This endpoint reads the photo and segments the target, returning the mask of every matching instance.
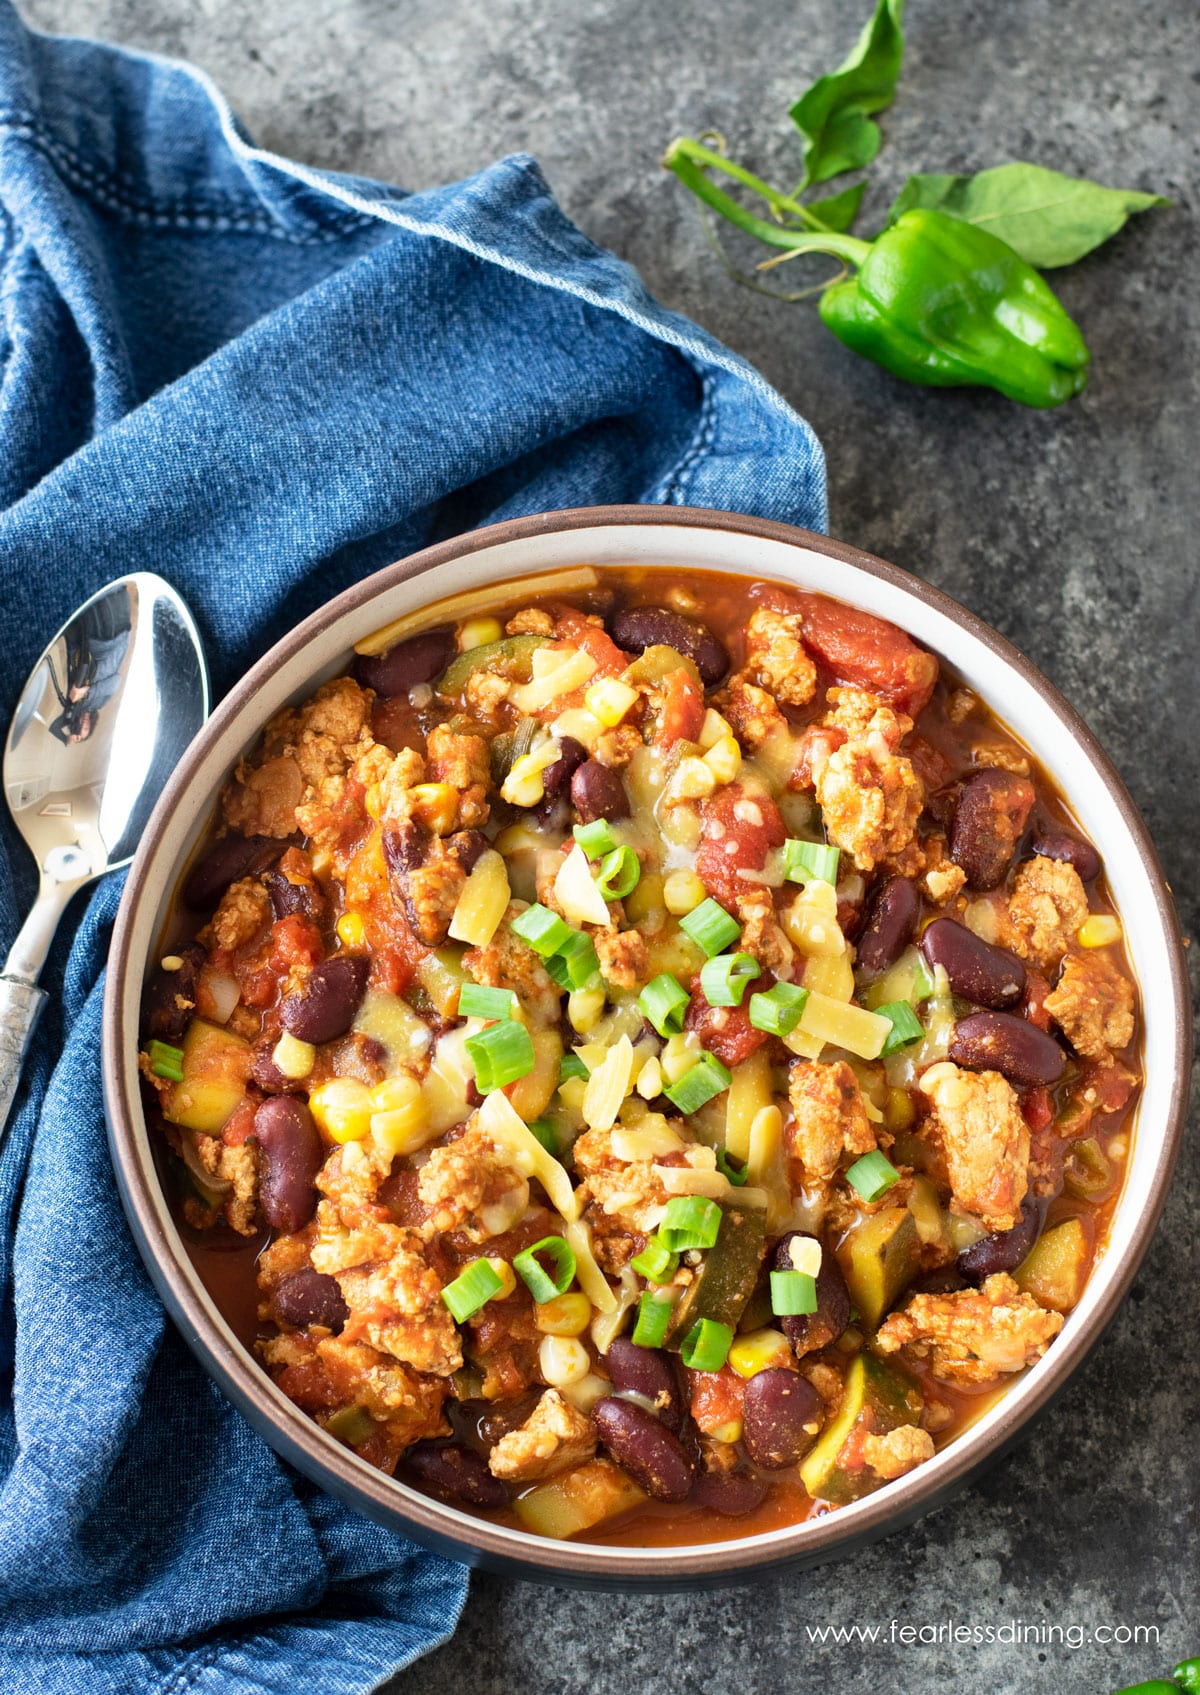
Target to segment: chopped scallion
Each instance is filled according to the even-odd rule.
[[[545,968],[559,987],[570,990],[586,987],[599,975],[599,959],[590,936],[581,931],[568,930],[566,937],[552,955],[544,959]]]
[[[685,1116],[691,1114],[731,1086],[732,1073],[712,1055],[706,1052],[678,1081],[663,1090],[664,1095]]]
[[[458,1015],[463,1018],[476,1017],[488,1020],[505,1020],[513,1018],[515,997],[511,990],[483,985],[468,981],[461,986],[458,1003]]]
[[[517,1254],[513,1260],[513,1266],[528,1288],[536,1303],[540,1305],[566,1292],[574,1279],[576,1270],[576,1257],[572,1247],[561,1237],[550,1235]],[[552,1263],[549,1272],[541,1262],[544,1258]]]
[[[504,1281],[486,1258],[475,1261],[441,1291],[441,1298],[457,1322],[464,1322],[504,1288]]]
[[[758,962],[748,953],[721,953],[706,961],[700,973],[701,989],[710,1006],[732,1006],[741,1004],[747,985],[761,974]]]
[[[801,882],[814,880],[836,884],[840,854],[840,850],[834,846],[790,838],[783,845],[783,867],[786,880]]]
[[[671,973],[662,973],[649,982],[638,997],[638,1008],[662,1038],[667,1038],[682,1031],[690,997],[687,991]]]
[[[740,935],[740,926],[718,902],[709,897],[679,920],[680,926],[688,936],[700,946],[708,957],[712,957],[723,952]]]
[[[560,1063],[559,1080],[560,1084],[572,1078],[580,1078],[586,1080],[590,1075],[589,1069],[578,1053],[571,1050],[563,1054]]]
[[[684,1365],[693,1370],[708,1372],[718,1372],[725,1364],[733,1338],[733,1330],[731,1326],[710,1318],[702,1318],[688,1333],[681,1346],[681,1357]]]
[[[572,933],[569,926],[562,917],[540,904],[534,904],[512,921],[511,930],[543,958],[553,955]]]
[[[877,1014],[890,1020],[892,1028],[881,1050],[881,1055],[886,1056],[924,1036],[924,1030],[909,1001],[894,1001],[875,1008]]]
[[[586,824],[578,824],[573,827],[574,838],[588,858],[594,859],[601,858],[611,852],[618,846],[606,819],[600,818]]]
[[[161,1078],[175,1082],[182,1082],[183,1078],[182,1066],[183,1050],[158,1040],[150,1040],[146,1050],[152,1073]]]
[[[468,1038],[464,1045],[474,1067],[476,1084],[481,1093],[485,1094],[516,1081],[534,1068],[535,1054],[528,1028],[514,1021],[504,1021],[487,1026],[484,1030]]]
[[[530,1132],[544,1149],[552,1155],[557,1158],[559,1153],[559,1139],[553,1123],[546,1119],[537,1119],[529,1123],[528,1128]]]
[[[669,1199],[656,1238],[671,1252],[711,1248],[716,1242],[724,1214],[716,1201],[698,1196],[676,1196]]]
[[[632,1342],[638,1347],[655,1348],[661,1346],[670,1324],[673,1308],[672,1301],[647,1292],[640,1297],[638,1308],[638,1315],[631,1337]]]
[[[815,1278],[809,1274],[795,1270],[773,1270],[770,1275],[770,1288],[772,1311],[777,1316],[794,1316],[815,1313],[818,1309],[818,1303]]]
[[[725,1150],[719,1149],[716,1156],[717,1169],[724,1175],[731,1184],[737,1187],[744,1186],[747,1181],[747,1173],[745,1169],[734,1166]]]
[[[864,1201],[869,1203],[878,1199],[900,1180],[900,1174],[881,1151],[876,1150],[864,1155],[850,1166],[846,1173],[846,1179]]]
[[[808,990],[792,983],[776,982],[769,991],[752,995],[748,1004],[749,1023],[755,1028],[782,1037],[789,1035],[799,1022],[809,996]]]
[[[671,1250],[656,1235],[649,1239],[644,1250],[629,1262],[634,1272],[652,1282],[660,1285],[670,1281],[678,1267],[680,1254]]]
[[[607,902],[623,898],[632,892],[640,880],[641,870],[637,854],[631,846],[623,845],[615,848],[604,857],[596,877],[597,885]]]

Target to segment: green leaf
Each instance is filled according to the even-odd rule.
[[[878,0],[874,14],[851,53],[836,70],[822,77],[809,88],[791,108],[791,117],[805,138],[805,186],[818,184],[849,170],[865,167],[873,160],[880,146],[880,132],[869,116],[892,104],[903,58],[903,0]]]
[[[1013,247],[1029,264],[1041,269],[1070,265],[1116,234],[1131,214],[1171,203],[1160,195],[1108,187],[1033,164],[1019,162],[988,169],[971,176],[935,174],[911,175],[888,212],[889,225],[911,208],[932,208],[988,229]]]
[[[832,196],[807,203],[808,210],[817,215],[828,229],[843,232],[850,229],[857,215],[867,186],[864,180]]]

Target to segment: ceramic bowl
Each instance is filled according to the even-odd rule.
[[[125,1210],[157,1290],[203,1366],[274,1449],[313,1480],[367,1516],[463,1561],[560,1584],[646,1589],[744,1582],[752,1570],[786,1563],[809,1564],[845,1553],[939,1505],[1002,1452],[1080,1366],[1130,1287],[1162,1209],[1183,1129],[1190,1058],[1190,1008],[1177,918],[1153,846],[1123,782],[1087,727],[1036,669],[997,633],[936,589],[884,562],[815,534],[750,517],[681,508],[588,508],[511,521],[433,546],[374,575],[316,612],[268,653],[223,701],[176,771],[154,814],[128,879],[112,946],[105,1010],[104,1066],[110,1143]],[[853,1505],[791,1528],[730,1540],[665,1549],[555,1543],[483,1521],[379,1473],[325,1433],[283,1396],[231,1332],[191,1265],[160,1185],[140,1098],[136,1060],[142,986],[179,876],[210,817],[227,774],[273,713],[347,667],[355,643],[391,620],[463,589],[580,563],[668,566],[701,585],[705,571],[723,571],[825,593],[893,621],[947,660],[1033,752],[1059,785],[1084,832],[1100,846],[1142,993],[1146,1078],[1126,1181],[1105,1251],[1055,1345],[972,1426],[932,1460]]]

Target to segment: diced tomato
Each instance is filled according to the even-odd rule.
[[[1043,1087],[1035,1087],[1025,1092],[1021,1097],[1021,1106],[1023,1114],[1032,1132],[1039,1132],[1051,1124],[1055,1116],[1054,1104],[1049,1090]]]
[[[557,645],[576,648],[588,653],[596,663],[598,675],[620,675],[630,664],[629,658],[609,637],[602,626],[590,623],[583,613],[574,608],[555,608]]]
[[[697,873],[711,896],[730,910],[735,910],[737,898],[755,885],[753,880],[738,875],[743,871],[759,872],[764,868],[769,850],[781,846],[787,835],[778,806],[769,796],[760,793],[748,794],[740,783],[725,786],[701,805],[701,837],[696,860]]]
[[[312,920],[300,914],[289,914],[273,924],[271,964],[283,977],[296,965],[311,966],[324,959],[325,950],[320,930]]]
[[[697,741],[706,714],[702,687],[685,667],[681,667],[669,673],[664,682],[663,706],[656,739],[658,745],[668,749],[680,740]]]
[[[254,1131],[255,1119],[258,1102],[247,1097],[235,1110],[221,1131],[221,1140],[228,1146],[238,1146],[245,1142]]]
[[[1084,1093],[1092,1093],[1097,1109],[1103,1113],[1120,1111],[1127,1103],[1138,1081],[1137,1075],[1119,1062],[1115,1061],[1111,1063],[1090,1063],[1086,1071]]]
[[[905,751],[928,794],[937,791],[950,781],[954,773],[951,764],[939,750],[923,737],[913,733],[905,744]]]
[[[820,595],[801,593],[793,598],[804,619],[803,638],[806,646],[841,682],[870,691],[914,718],[930,699],[939,674],[937,657],[917,646],[903,631],[887,621]]]
[[[730,1425],[741,1422],[746,1382],[727,1365],[715,1373],[688,1369],[692,1415],[700,1431],[711,1435]]]
[[[1026,1020],[1040,1029],[1047,1032],[1051,1029],[1052,1021],[1050,1014],[1046,1011],[1044,1003],[1051,991],[1049,983],[1045,977],[1033,971],[1027,969],[1025,990],[1020,1010]]]
[[[822,767],[829,758],[847,739],[845,732],[837,727],[813,724],[806,727],[798,740],[796,761],[787,785],[792,791],[812,790],[815,786],[815,769]]]
[[[334,1410],[338,1405],[338,1397],[323,1368],[321,1361],[316,1356],[285,1367],[277,1380],[278,1386],[286,1396],[304,1411],[313,1415]]]
[[[770,988],[770,975],[763,975],[745,990],[742,1005],[731,1007],[712,1007],[700,990],[700,980],[698,974],[692,982],[692,995],[685,1017],[685,1028],[695,1033],[703,1046],[725,1065],[731,1067],[741,1063],[767,1040],[767,1034],[750,1025],[747,1007],[750,995]]]

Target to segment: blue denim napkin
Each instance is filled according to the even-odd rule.
[[[184,592],[202,627],[218,695],[295,621],[367,572],[440,537],[512,515],[593,502],[667,502],[745,510],[824,527],[823,458],[811,432],[752,369],[648,297],[635,274],[565,221],[531,159],[510,157],[468,181],[417,195],[292,164],[253,147],[216,89],[196,70],[90,43],[37,36],[0,0],[0,704],[7,716],[44,641],[80,600],[118,573],[152,568]],[[70,916],[44,980],[52,995],[0,1161],[0,1680],[6,1695],[153,1690],[178,1695],[314,1688],[328,1695],[368,1689],[451,1633],[465,1595],[465,1571],[359,1519],[280,1463],[205,1377],[165,1319],[124,1226],[106,1153],[98,1063],[102,973],[120,881],[113,876]],[[32,864],[4,814],[0,854],[0,940],[6,947],[33,892]]]

